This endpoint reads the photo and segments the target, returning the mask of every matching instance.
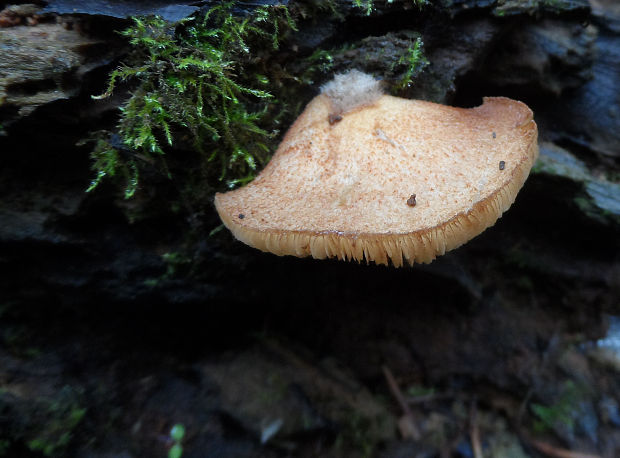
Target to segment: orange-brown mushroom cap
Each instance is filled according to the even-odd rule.
[[[455,108],[422,101],[404,99],[383,95],[371,103],[344,113],[335,113],[329,96],[322,94],[312,100],[288,132],[268,165],[253,182],[239,189],[215,196],[215,204],[223,222],[238,239],[251,246],[280,255],[309,256],[320,259],[330,257],[387,264],[389,259],[395,267],[416,262],[427,263],[473,238],[494,223],[509,208],[526,179],[538,153],[537,130],[531,110],[523,103],[505,98],[486,98],[481,106],[469,109]]]

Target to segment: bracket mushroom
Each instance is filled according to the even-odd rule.
[[[324,86],[322,93],[312,100],[287,133],[270,162],[254,181],[242,188],[215,196],[215,204],[222,221],[239,240],[251,246],[280,255],[362,261],[401,266],[406,263],[427,263],[470,240],[493,224],[513,203],[538,155],[537,130],[532,111],[523,103],[502,97],[485,98],[481,106],[465,109],[383,95],[373,77],[354,71],[346,75],[337,75],[334,81]],[[356,81],[353,85],[343,84],[344,79]]]

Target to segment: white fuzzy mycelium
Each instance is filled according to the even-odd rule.
[[[371,105],[383,95],[380,81],[376,80],[370,75],[354,69],[346,73],[336,74],[333,79],[321,87],[321,93],[329,97],[332,102],[332,114],[342,114],[361,106]]]

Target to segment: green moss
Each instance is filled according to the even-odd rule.
[[[166,262],[167,266],[166,272],[163,277],[166,279],[172,278],[180,272],[190,266],[192,261],[188,256],[182,253],[178,252],[174,252],[170,253],[164,253],[161,258]]]
[[[406,95],[406,89],[410,87],[416,78],[428,65],[428,61],[424,56],[422,39],[419,33],[411,31],[403,31],[396,33],[390,33],[377,37],[368,37],[357,42],[326,50],[318,49],[303,61],[302,68],[299,72],[301,83],[312,84],[323,79],[328,75],[334,72],[343,72],[352,68],[356,68],[380,78],[385,84],[388,90],[396,95]]]
[[[355,7],[360,8],[364,11],[366,15],[370,15],[374,9],[374,5],[373,0],[352,0]],[[428,0],[411,0],[412,5],[416,7],[421,8],[428,3]],[[386,3],[389,4],[393,3],[394,0],[386,0]]]
[[[372,12],[374,7],[373,4],[373,0],[353,0],[353,4],[357,7],[363,9],[366,15],[370,15]]]
[[[304,60],[303,64],[305,68],[297,79],[304,84],[310,85],[314,84],[316,79],[320,79],[324,75],[328,74],[334,68],[334,58],[331,50],[317,49],[309,56]]]
[[[410,86],[415,76],[428,64],[428,60],[424,56],[422,49],[423,47],[423,43],[420,37],[417,37],[413,45],[409,47],[407,53],[398,60],[398,65],[404,65],[406,68],[399,82],[396,87],[399,89],[404,89]]]
[[[46,418],[45,425],[34,438],[30,439],[26,444],[30,450],[39,452],[46,456],[62,456],[72,441],[75,430],[82,421],[86,413],[86,409],[81,407],[75,400],[75,393],[68,387],[64,387],[57,399],[47,403],[46,408],[40,414]]]
[[[89,192],[93,190],[107,177],[112,178],[118,175],[122,175],[125,188],[124,192],[125,198],[129,198],[134,195],[138,184],[138,167],[135,159],[122,160],[119,156],[119,151],[110,145],[109,141],[99,138],[96,142],[91,155],[93,162],[92,168],[97,174],[86,191]]]
[[[534,403],[530,405],[531,410],[537,418],[534,424],[535,431],[544,432],[559,427],[564,428],[570,431],[574,431],[576,417],[579,413],[579,406],[584,397],[584,392],[574,382],[569,380],[562,385],[560,394],[555,403],[549,406]]]
[[[393,39],[388,50],[375,37],[332,50],[319,49],[309,56],[282,55],[274,52],[296,29],[294,18],[318,20],[339,11],[337,2],[330,0],[311,0],[291,6],[292,12],[282,5],[259,7],[249,14],[238,15],[233,2],[220,3],[204,14],[171,24],[158,17],[134,18],[132,26],[122,32],[134,49],[122,65],[111,73],[106,92],[96,98],[108,98],[121,83],[132,91],[120,109],[118,127],[114,130],[95,133],[90,140],[93,145],[91,153],[94,177],[87,191],[92,191],[108,180],[121,186],[125,198],[133,198],[140,189],[148,189],[153,181],[165,182],[165,177],[174,179],[179,207],[195,209],[197,203],[210,198],[214,188],[233,187],[250,182],[275,149],[280,125],[286,125],[303,109],[305,88],[328,78],[332,72],[358,68],[385,79],[392,91],[402,94],[426,64],[421,37],[413,32]],[[140,194],[146,201],[154,196],[154,192]],[[421,6],[427,2],[421,0],[412,0],[412,5]],[[307,16],[308,11],[321,11],[316,17]],[[295,103],[288,105],[282,101],[295,99]],[[360,2],[368,7],[373,2]]]
[[[144,285],[150,288],[155,288],[159,286],[161,282],[164,282],[174,278],[180,275],[184,275],[191,274],[191,270],[193,265],[193,259],[190,257],[180,252],[171,252],[169,253],[165,253],[161,256],[166,266],[166,271],[158,277],[149,278],[144,281]]]
[[[258,165],[265,163],[269,155],[269,141],[274,134],[265,127],[273,97],[266,89],[270,81],[264,71],[264,50],[278,48],[281,41],[296,26],[285,6],[269,6],[257,8],[251,15],[241,17],[232,14],[233,2],[227,2],[212,8],[202,17],[192,17],[171,25],[159,17],[133,18],[134,24],[122,33],[135,48],[128,62],[111,73],[106,92],[96,99],[110,96],[119,82],[127,81],[135,85],[131,95],[121,108],[117,143],[112,135],[96,140],[92,155],[95,177],[88,189],[92,192],[105,178],[123,179],[126,198],[133,197],[139,185],[140,170],[150,165],[170,176],[165,158],[166,150],[174,145],[189,148],[198,152],[211,169],[218,168],[219,180],[227,180],[230,187],[251,180]]]

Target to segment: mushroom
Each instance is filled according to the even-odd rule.
[[[362,261],[401,266],[405,263],[426,263],[468,241],[492,225],[514,201],[538,155],[537,130],[532,111],[523,103],[502,97],[485,98],[481,106],[467,109],[450,107],[424,101],[403,99],[382,94],[378,83],[370,76],[354,70],[323,86],[322,93],[312,100],[287,133],[270,162],[253,182],[242,188],[215,196],[215,205],[223,222],[239,240],[251,246],[280,255]]]

